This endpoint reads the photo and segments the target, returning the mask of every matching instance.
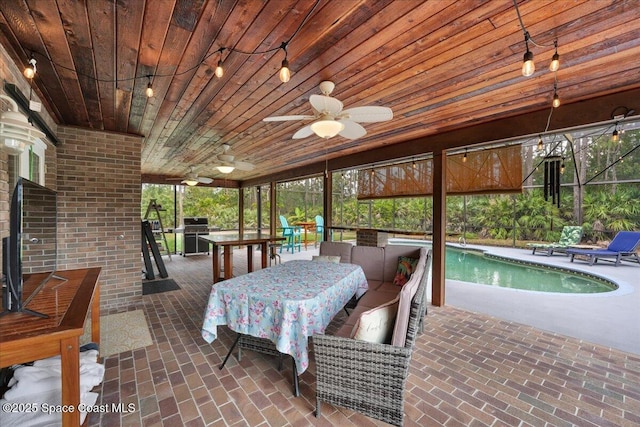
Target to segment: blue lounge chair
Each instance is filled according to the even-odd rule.
[[[592,265],[600,258],[615,258],[615,264],[617,267],[622,259],[635,259],[640,265],[640,258],[636,252],[637,249],[640,244],[640,232],[632,231],[619,231],[606,249],[567,249],[566,252],[570,257],[570,261],[573,262],[575,256],[578,255],[589,257],[589,264]]]
[[[533,250],[532,254],[536,255],[536,250],[542,251],[546,251],[548,256],[552,255],[554,251],[559,252],[565,252],[565,250],[573,245],[579,244],[582,237],[583,230],[582,226],[564,226],[562,230],[560,239],[558,242],[550,243],[528,243],[527,246],[534,249]]]

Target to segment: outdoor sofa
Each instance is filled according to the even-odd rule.
[[[313,335],[313,344],[316,366],[316,417],[321,415],[321,403],[325,402],[354,410],[371,417],[398,426],[403,425],[405,388],[411,356],[417,334],[421,329],[426,310],[426,289],[431,276],[431,254],[429,249],[411,246],[389,245],[383,248],[356,246],[339,242],[321,242],[320,257],[340,256],[340,262],[349,262],[363,266],[370,288],[359,300],[342,327],[333,335]],[[391,320],[385,323],[389,331],[378,335],[385,337],[379,342],[366,341],[366,319],[376,322],[376,317],[383,312],[382,319]],[[398,276],[399,257],[419,258],[407,282],[402,286],[392,283]]]

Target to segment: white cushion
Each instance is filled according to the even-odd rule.
[[[367,311],[363,312],[354,327],[351,336],[354,339],[378,343],[389,343],[393,332],[399,301],[399,296],[382,305]]]
[[[341,257],[339,256],[319,255],[312,257],[312,261],[330,262],[335,263],[340,263]]]

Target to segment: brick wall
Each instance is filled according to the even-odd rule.
[[[388,233],[372,229],[358,229],[356,232],[356,244],[359,246],[385,247],[388,242]]]
[[[142,138],[138,137],[70,127],[59,127],[48,113],[45,106],[40,114],[61,141],[57,147],[46,141],[45,186],[58,191],[58,269],[69,269],[99,266],[103,269],[100,278],[102,310],[122,308],[141,303],[140,214],[141,183],[140,178],[140,158]],[[0,150],[0,237],[8,235],[9,204],[8,157],[5,151]],[[29,94],[29,83],[22,75],[22,71],[16,67],[4,46],[0,44],[0,81],[14,84],[25,94]],[[38,99],[34,91],[33,98]]]
[[[141,302],[141,275],[142,267],[140,251],[140,210],[141,196],[140,157],[142,138],[134,136],[68,127],[58,127],[57,135],[61,142],[57,149],[58,231],[58,265],[62,269],[101,267],[101,310],[124,308]]]

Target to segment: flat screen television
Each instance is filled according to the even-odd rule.
[[[4,238],[2,243],[3,257],[3,312],[25,312],[45,317],[27,308],[29,302],[48,280],[52,278],[57,267],[57,196],[56,192],[24,178],[19,178],[11,198],[10,211],[10,227],[9,236]],[[24,286],[28,282],[29,288],[26,296]]]

